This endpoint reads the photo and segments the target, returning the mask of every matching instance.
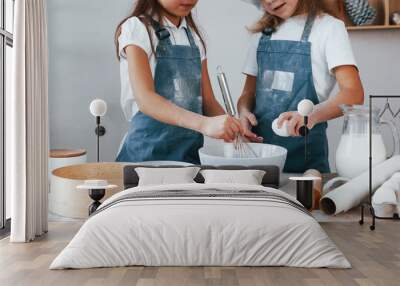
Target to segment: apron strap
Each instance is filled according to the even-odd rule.
[[[267,43],[271,40],[272,34],[276,31],[274,30],[276,29],[268,27],[270,28],[266,28],[262,33],[259,44],[260,47],[263,47],[263,50],[267,45]]]
[[[314,14],[309,14],[307,18],[303,32],[301,39],[302,42],[308,42],[310,36],[316,17]],[[266,41],[271,39],[272,35],[275,31],[275,30],[276,29],[268,27],[270,28],[266,28],[262,33],[261,41]]]
[[[147,17],[151,24],[159,41],[159,44],[168,45],[172,45],[172,43],[170,39],[170,32],[158,22],[151,17],[149,16],[147,16]]]
[[[188,25],[186,28],[185,26],[185,29],[190,45],[192,48],[196,48],[197,46],[194,39],[193,35]]]
[[[316,18],[316,15],[312,14],[309,14],[307,18],[303,32],[301,39],[302,42],[308,42],[312,29],[314,23]]]
[[[276,29],[269,27],[267,28],[263,31],[262,32],[262,38],[264,38],[268,40],[270,40],[272,36],[272,35],[276,30]]]

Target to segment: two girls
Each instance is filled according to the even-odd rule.
[[[232,142],[237,133],[242,133],[251,140],[279,145],[289,149],[285,172],[302,172],[311,167],[325,173],[330,171],[328,160],[327,122],[342,115],[340,104],[362,104],[364,97],[363,90],[347,33],[343,22],[325,13],[325,8],[321,0],[248,0],[265,11],[264,15],[254,27],[254,36],[251,43],[244,71],[247,76],[245,86],[238,104],[240,122],[226,115],[214,97],[208,74],[204,43],[192,18],[191,12],[198,0],[138,0],[133,14],[121,23],[116,34],[118,53],[121,59],[122,98],[126,116],[131,120],[131,128],[117,160],[133,162],[155,160],[172,160],[199,163],[198,150],[203,144],[202,134]],[[308,126],[311,130],[308,141],[309,153],[304,160],[304,139],[297,136],[304,120],[296,111],[298,103],[304,99],[310,99],[316,106],[309,119]],[[279,118],[279,127],[287,120],[290,138],[279,137],[273,133],[271,125],[274,118]],[[337,81],[339,85],[339,92],[334,96],[328,97]]]
[[[252,29],[255,34],[251,42],[244,70],[246,81],[243,91],[238,103],[238,109],[245,134],[250,140],[283,146],[289,151],[285,168],[286,172],[298,173],[313,168],[325,173],[330,171],[328,159],[327,121],[343,115],[339,105],[363,104],[364,93],[346,29],[343,22],[325,13],[324,1],[318,0],[244,0],[254,4],[264,11],[264,15]],[[314,111],[309,118],[308,126],[311,130],[308,139],[308,155],[304,154],[304,138],[299,137],[299,130],[303,124],[303,119],[296,110],[299,102],[304,99],[309,99],[316,105]],[[278,126],[281,127],[286,120],[291,137],[279,137],[273,133],[271,126],[275,118],[279,118]],[[337,81],[340,91],[334,96],[328,97]]]
[[[232,141],[238,133],[243,130],[239,121],[227,115],[214,97],[209,77],[204,42],[194,21],[191,12],[199,0],[138,0],[132,14],[119,25],[116,34],[117,51],[120,59],[122,94],[121,98],[125,114],[131,124],[130,129],[117,159],[123,162],[162,161],[180,161],[199,164],[198,150],[203,144],[202,134],[227,141]]]

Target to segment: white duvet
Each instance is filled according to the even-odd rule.
[[[278,201],[253,198],[234,197],[218,198],[211,197],[155,198],[117,202],[121,197],[138,192],[175,190],[202,191],[206,189],[214,189],[220,191],[247,191],[254,190],[267,192],[294,200],[289,196],[278,190],[257,186],[222,184],[186,184],[180,185],[141,187],[133,188],[114,195],[102,204],[103,210],[88,219],[68,245],[51,264],[50,269],[108,267],[114,267],[140,265],[149,266],[273,266],[351,268],[350,264],[313,217],[295,207]]]

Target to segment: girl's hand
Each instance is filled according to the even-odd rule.
[[[299,131],[302,126],[304,126],[304,117],[300,115],[297,111],[291,111],[293,112],[288,112],[282,113],[279,117],[278,123],[278,127],[281,128],[284,122],[288,120],[288,132],[290,136],[298,137],[301,136]],[[308,122],[308,128],[311,129],[313,128],[315,124],[313,120],[312,116],[310,116]]]
[[[243,129],[238,119],[236,119],[228,115],[220,115],[222,116],[210,117],[205,117],[202,123],[201,129],[201,133],[207,136],[217,139],[222,139],[226,142],[233,142],[238,134],[243,135]]]
[[[240,115],[240,122],[244,132],[243,136],[245,136],[249,141],[258,143],[262,143],[263,141],[263,137],[260,137],[256,134],[251,131],[253,127],[257,125],[258,123],[256,118],[254,114],[248,111],[242,111]]]

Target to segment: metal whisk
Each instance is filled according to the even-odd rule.
[[[238,116],[230,91],[225,74],[224,73],[221,66],[218,66],[217,71],[217,75],[224,102],[226,109],[229,115],[237,118]],[[254,158],[258,157],[257,153],[253,150],[251,146],[241,134],[237,134],[234,143],[234,151],[235,149],[234,157],[241,158]]]

